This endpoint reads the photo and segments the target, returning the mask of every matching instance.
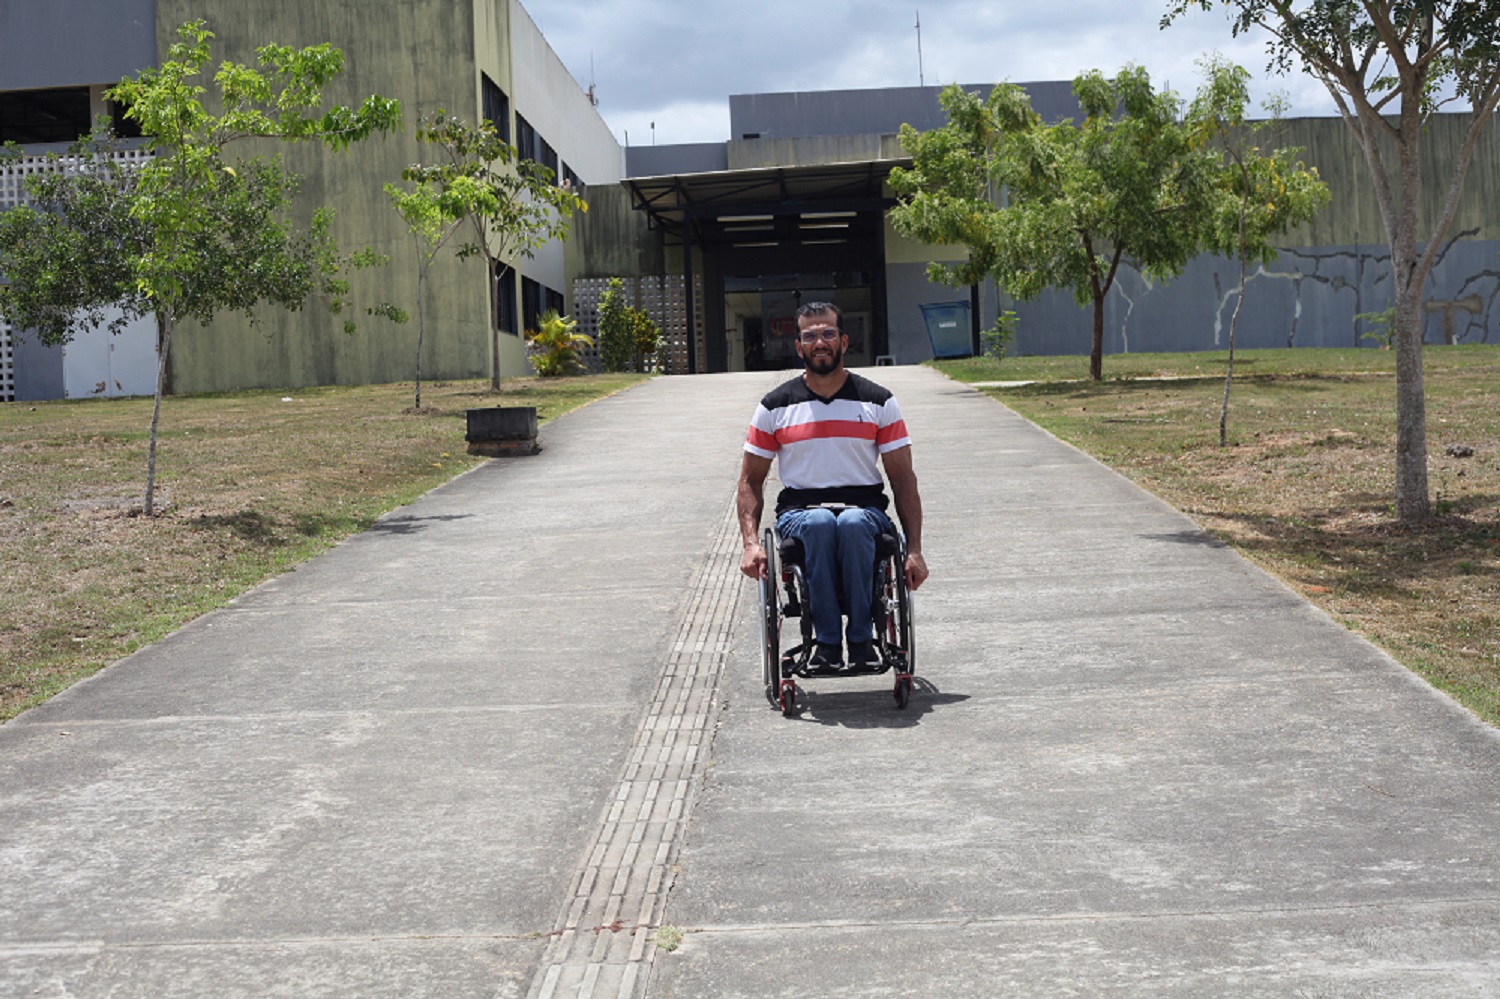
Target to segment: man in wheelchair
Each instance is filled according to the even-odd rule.
[[[781,538],[800,540],[815,638],[810,665],[824,669],[842,666],[845,639],[851,668],[879,664],[872,632],[872,594],[877,540],[882,533],[894,534],[878,463],[884,466],[904,535],[906,586],[915,591],[928,576],[921,545],[922,508],[911,456],[911,443],[897,402],[889,390],[844,368],[848,339],[841,330],[842,312],[830,302],[802,305],[797,314],[799,336],[795,346],[805,372],[768,393],[757,407],[747,436],[737,494],[737,510],[744,546],[741,570],[754,579],[765,578],[768,558],[759,536],[765,480],[775,459],[782,486],[776,505],[776,529]]]

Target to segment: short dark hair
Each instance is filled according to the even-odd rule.
[[[835,317],[835,326],[841,329],[842,325],[842,311],[834,304],[830,302],[810,302],[800,306],[795,314],[799,318],[815,316],[825,313],[832,313]]]

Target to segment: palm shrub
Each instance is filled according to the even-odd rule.
[[[576,332],[577,320],[559,315],[555,310],[549,310],[542,317],[539,329],[527,333],[528,357],[540,377],[554,377],[582,373],[585,367],[577,354],[583,346],[592,346],[593,341],[588,335]]]

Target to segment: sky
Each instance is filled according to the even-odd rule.
[[[1247,68],[1255,79],[1252,96],[1258,102],[1275,91],[1286,95],[1288,117],[1334,114],[1333,104],[1321,84],[1302,74],[1268,74],[1265,35],[1233,37],[1227,15],[1219,11],[1190,13],[1165,30],[1158,27],[1166,0],[522,0],[524,6],[573,77],[585,88],[593,83],[600,113],[621,144],[640,145],[727,141],[730,136],[728,96],[739,94],[931,85],[1070,80],[1086,69],[1099,69],[1109,75],[1128,63],[1146,67],[1156,87],[1166,86],[1189,98],[1203,80],[1197,61],[1214,51]]]

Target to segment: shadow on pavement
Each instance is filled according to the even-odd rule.
[[[840,692],[825,685],[821,690],[799,686],[799,711],[795,717],[786,719],[787,723],[810,722],[822,725],[861,729],[887,728],[894,729],[916,726],[928,712],[969,700],[969,695],[940,692],[929,680],[919,676],[913,679],[913,690],[907,708],[898,710],[890,688]]]

